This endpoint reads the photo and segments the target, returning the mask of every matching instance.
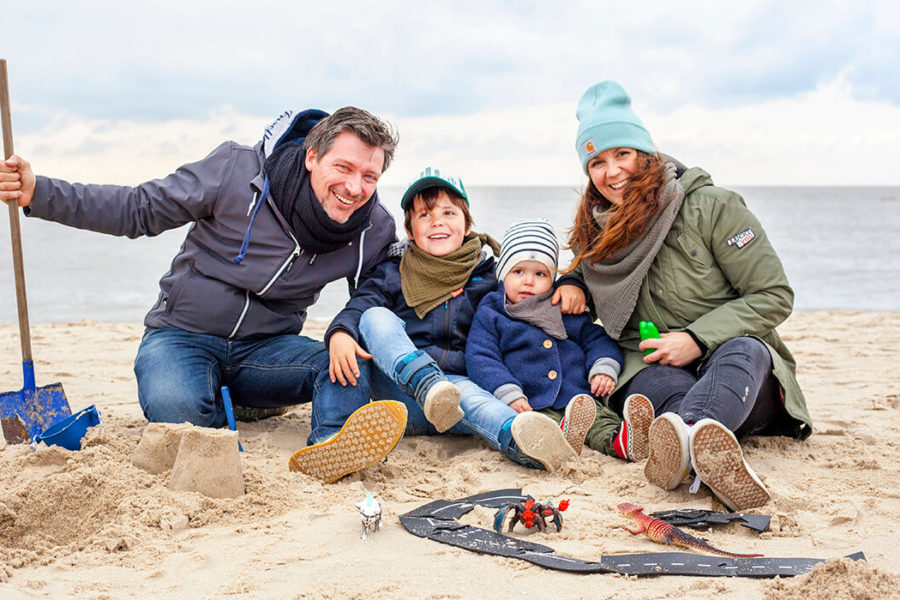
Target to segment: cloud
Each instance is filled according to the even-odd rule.
[[[659,144],[715,171],[717,179],[739,183],[898,182],[887,161],[898,146],[900,11],[893,2],[779,2],[768,0],[728,3],[703,1],[620,3],[581,1],[563,3],[478,1],[424,4],[412,1],[303,3],[274,0],[250,7],[235,1],[97,1],[86,4],[47,0],[4,13],[17,145],[53,174],[69,177],[71,173],[99,181],[135,182],[164,174],[182,162],[197,159],[226,137],[252,144],[271,117],[287,107],[335,108],[351,103],[389,117],[399,125],[403,142],[386,181],[401,185],[426,162],[442,162],[477,183],[579,185],[582,175],[571,147],[575,102],[587,86],[607,77],[622,82]],[[854,167],[841,172],[825,165],[837,158]]]

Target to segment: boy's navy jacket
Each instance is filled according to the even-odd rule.
[[[427,352],[445,373],[466,375],[465,351],[466,341],[478,304],[486,294],[496,289],[498,284],[494,271],[495,261],[491,255],[476,266],[461,294],[448,300],[419,319],[414,310],[408,306],[402,293],[398,258],[390,258],[379,265],[372,276],[366,279],[351,297],[345,307],[333,320],[325,334],[326,344],[335,331],[344,331],[360,341],[358,327],[362,313],[369,308],[377,306],[388,308],[406,323],[406,332],[415,346]]]
[[[505,309],[505,292],[502,286],[497,290],[487,295],[480,304],[470,331],[466,351],[466,362],[470,379],[484,389],[493,392],[505,384],[517,385],[523,390],[532,408],[536,410],[547,408],[562,409],[576,394],[591,393],[587,375],[597,359],[610,358],[622,365],[622,354],[617,344],[586,314],[562,316],[568,338],[564,340],[553,338],[538,327],[512,317]]]

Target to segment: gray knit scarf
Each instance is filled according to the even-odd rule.
[[[561,340],[567,339],[567,335],[564,327],[560,305],[552,305],[551,300],[554,290],[552,289],[544,293],[525,298],[516,303],[509,302],[508,297],[504,297],[504,305],[509,315],[517,319],[537,327],[552,337]]]
[[[665,163],[666,181],[659,195],[660,209],[648,224],[645,234],[631,242],[613,257],[607,257],[593,264],[588,261],[582,262],[583,277],[592,296],[594,305],[604,329],[613,339],[618,340],[636,305],[641,285],[671,226],[682,205],[685,192],[675,175],[677,169],[673,163]],[[605,227],[609,214],[596,205],[593,209],[593,216],[602,231]]]

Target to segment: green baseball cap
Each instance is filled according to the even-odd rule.
[[[460,178],[446,171],[429,166],[419,173],[417,177],[408,187],[401,200],[401,208],[405,211],[409,209],[412,205],[414,197],[425,189],[433,187],[439,187],[447,189],[462,197],[469,204],[468,198],[463,184]]]

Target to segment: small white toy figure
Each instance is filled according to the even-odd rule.
[[[361,502],[356,505],[360,512],[362,527],[362,539],[366,539],[370,528],[376,532],[380,530],[380,524],[382,511],[381,506],[374,498],[373,493],[367,493],[366,498]]]

